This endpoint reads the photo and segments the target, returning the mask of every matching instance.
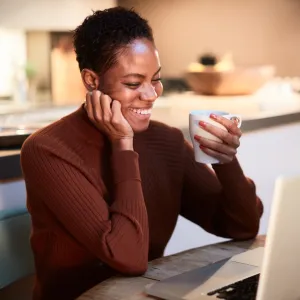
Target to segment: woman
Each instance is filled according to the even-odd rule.
[[[220,117],[213,117],[229,129],[229,133],[207,124],[200,124],[208,131],[221,138],[225,144],[195,137],[205,152],[219,159],[223,164],[213,166],[214,171],[204,165],[195,162],[192,147],[185,140],[180,130],[150,120],[153,103],[162,93],[159,56],[154,43],[151,29],[145,20],[134,12],[119,7],[93,13],[74,31],[74,43],[83,82],[88,92],[85,104],[73,113],[30,136],[23,145],[21,159],[28,196],[28,209],[31,214],[33,228],[31,242],[36,264],[36,282],[33,299],[73,299],[97,283],[114,274],[139,275],[146,271],[148,261],[162,256],[174,229],[179,214],[199,225],[208,232],[223,237],[238,239],[254,238],[257,233],[263,205],[256,195],[254,183],[245,177],[235,156],[241,134],[235,123]]]

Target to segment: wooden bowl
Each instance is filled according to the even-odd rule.
[[[252,94],[255,92],[274,76],[275,72],[275,67],[270,65],[264,66],[239,67],[226,71],[216,71],[212,68],[199,72],[187,72],[185,78],[188,85],[196,94],[213,95],[247,95]]]

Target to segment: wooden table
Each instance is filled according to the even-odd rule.
[[[255,240],[236,242],[230,241],[202,247],[186,251],[180,253],[155,260],[149,263],[148,271],[142,277],[113,277],[97,285],[76,299],[79,300],[145,300],[156,299],[143,293],[144,287],[148,284],[177,275],[195,268],[204,266],[217,261],[243,252],[249,249],[253,249],[259,247],[264,246],[265,240],[265,236],[258,236]]]

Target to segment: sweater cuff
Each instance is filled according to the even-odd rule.
[[[239,184],[243,182],[247,182],[248,183],[247,179],[244,174],[242,169],[236,157],[235,157],[232,162],[226,164],[222,164],[218,165],[218,164],[213,165],[213,168],[216,173],[219,180],[222,184],[223,185],[227,186],[235,185]]]
[[[131,151],[127,150],[129,151],[118,151],[113,153],[112,156],[112,166],[114,179],[114,183],[117,184],[124,181],[131,180],[136,180],[141,181],[139,165],[139,156],[137,152]]]

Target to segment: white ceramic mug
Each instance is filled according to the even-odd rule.
[[[219,115],[223,117],[236,122],[238,127],[240,127],[242,123],[242,120],[240,115],[229,114],[229,113],[223,111],[207,110],[195,110],[190,112],[189,117],[189,129],[190,135],[194,148],[195,160],[200,163],[209,164],[216,164],[220,162],[217,159],[210,156],[205,153],[200,149],[199,144],[194,138],[195,134],[196,135],[207,138],[215,141],[222,142],[220,139],[204,130],[204,129],[200,127],[199,122],[202,121],[209,123],[215,126],[227,131],[227,130],[224,126],[210,118],[211,114]]]

